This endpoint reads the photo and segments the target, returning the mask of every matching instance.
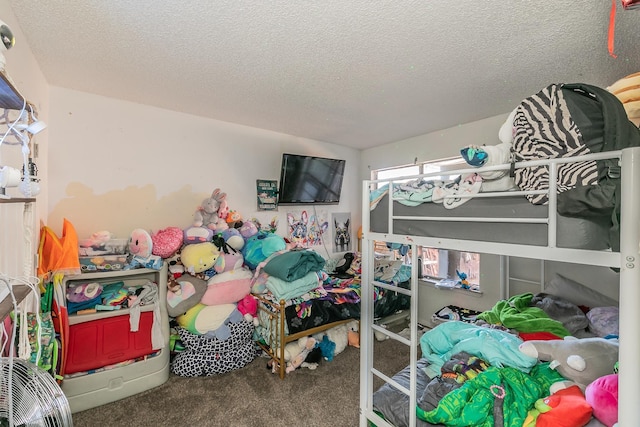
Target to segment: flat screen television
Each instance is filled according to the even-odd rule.
[[[311,156],[283,153],[278,198],[278,204],[284,205],[303,204],[339,204],[345,165],[345,160],[331,159]]]

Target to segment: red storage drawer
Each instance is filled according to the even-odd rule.
[[[137,332],[130,332],[129,315],[122,315],[70,325],[69,330],[68,351],[65,374],[71,374],[77,372],[88,371],[153,353],[151,338],[151,332],[153,321],[153,312],[147,311],[140,314],[139,328]]]

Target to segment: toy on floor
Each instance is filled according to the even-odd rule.
[[[311,337],[304,337],[298,340],[298,345],[302,350],[288,362],[286,368],[286,372],[289,373],[300,367],[305,360],[309,353],[313,350],[316,345],[316,340]]]
[[[226,199],[226,193],[222,193],[218,187],[212,193],[210,197],[203,200],[200,206],[194,214],[193,226],[198,227],[205,227],[213,230],[217,230],[218,222],[222,222],[218,216],[218,211],[221,205],[222,201]]]
[[[352,346],[356,348],[360,348],[359,322],[355,320],[347,323],[348,335],[348,345]]]
[[[312,370],[316,369],[322,357],[321,352],[317,345],[317,341],[311,337],[303,337],[296,341],[287,343],[282,356],[287,368],[286,372],[290,372],[295,369],[291,363],[298,358],[297,362],[300,362],[297,367],[306,368]],[[267,361],[267,368],[271,369],[272,373],[278,373],[279,364],[272,360]],[[306,354],[300,361],[300,356],[304,350]],[[307,352],[307,347],[312,345],[313,343],[313,348]],[[280,351],[278,348],[275,353],[280,357]]]
[[[336,344],[332,341],[331,341],[327,335],[323,335],[322,340],[317,344],[320,349],[322,353],[323,358],[328,361],[332,361],[334,357],[335,353]]]
[[[336,356],[344,351],[348,344],[348,329],[347,324],[340,324],[342,325],[335,326],[320,333],[313,335],[319,344],[318,345],[322,352],[323,357],[326,360],[331,360]],[[324,343],[325,336],[331,344],[329,345]],[[325,352],[327,352],[326,358],[325,356]]]

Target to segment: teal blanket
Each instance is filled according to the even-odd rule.
[[[433,329],[428,331],[421,337],[420,342],[423,357],[427,358],[431,364],[427,369],[431,377],[439,375],[442,365],[451,358],[451,356],[462,351],[475,355],[486,361],[493,366],[500,367],[506,366],[515,368],[527,373],[538,361],[537,359],[526,355],[519,350],[519,346],[523,341],[518,337],[502,330],[487,328],[459,321],[449,321],[439,325]]]
[[[266,282],[266,288],[275,296],[277,300],[287,300],[295,298],[320,286],[319,278],[316,272],[310,272],[302,278],[291,281],[286,281],[270,275]]]
[[[292,250],[278,255],[268,261],[268,262],[262,270],[271,276],[290,282],[302,278],[310,272],[316,272],[322,270],[325,264],[325,260],[313,250]]]

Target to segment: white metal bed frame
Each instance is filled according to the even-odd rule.
[[[416,366],[418,351],[418,298],[417,249],[420,246],[500,255],[500,276],[501,298],[506,298],[508,285],[508,257],[512,256],[596,266],[619,268],[619,308],[620,318],[619,339],[620,343],[619,366],[619,425],[623,427],[635,425],[640,417],[640,407],[637,400],[640,395],[640,339],[637,329],[640,324],[640,208],[640,146],[617,151],[590,154],[579,157],[533,161],[516,163],[515,167],[520,168],[545,164],[549,167],[549,213],[555,213],[557,208],[556,186],[557,166],[562,163],[610,158],[619,158],[622,166],[620,239],[620,252],[560,248],[556,247],[556,215],[550,214],[541,221],[548,224],[548,246],[534,246],[394,234],[393,219],[430,221],[487,222],[540,222],[540,219],[513,219],[503,218],[481,219],[466,217],[420,217],[394,216],[393,203],[389,203],[388,227],[389,233],[378,233],[370,230],[370,218],[369,195],[373,183],[389,183],[389,188],[393,188],[393,183],[410,177],[402,177],[389,180],[365,180],[363,184],[362,219],[363,240],[361,317],[360,324],[361,355],[360,378],[360,426],[365,427],[370,420],[378,426],[392,426],[373,411],[373,385],[375,376],[408,395],[410,408],[416,408]],[[391,290],[411,296],[410,339],[405,338],[373,323],[373,294],[374,286],[389,288],[386,284],[373,281],[374,241],[408,244],[412,250],[412,269],[411,288],[407,290],[393,286]],[[410,388],[404,387],[374,367],[373,358],[374,330],[410,347]],[[493,170],[507,170],[509,164],[481,169],[476,168],[447,172],[451,174]],[[503,193],[481,193],[473,197],[499,197],[530,194],[532,192],[511,192],[507,195]],[[416,410],[410,410],[410,426],[416,426]],[[437,176],[438,173],[416,175],[412,178]]]

